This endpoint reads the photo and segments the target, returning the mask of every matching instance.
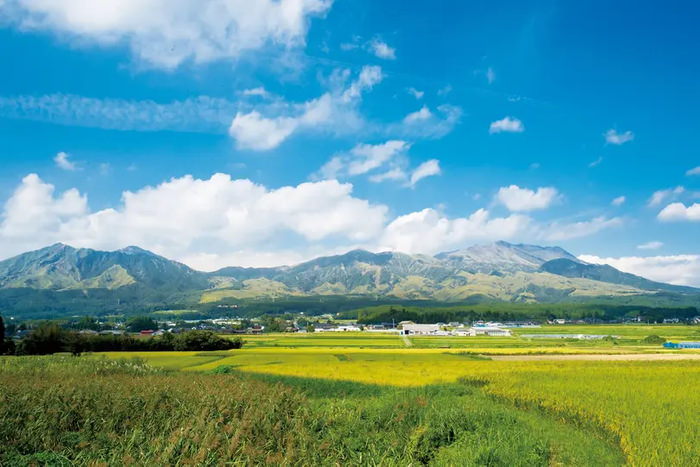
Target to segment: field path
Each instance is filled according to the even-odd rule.
[[[700,360],[700,354],[696,353],[682,354],[669,354],[580,354],[558,355],[510,355],[506,356],[488,355],[492,360],[499,361],[552,361],[569,360],[592,361],[648,361],[671,360]]]
[[[407,348],[412,346],[412,344],[406,335],[402,334],[401,335],[401,336]]]

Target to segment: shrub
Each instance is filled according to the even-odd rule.
[[[657,335],[649,335],[642,339],[640,343],[653,345],[658,344],[664,344],[667,340]]]

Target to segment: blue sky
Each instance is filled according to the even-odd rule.
[[[696,52],[700,37],[695,22],[700,9],[695,2],[450,2],[290,0],[249,2],[237,0],[181,1],[6,0],[0,4],[0,123],[1,258],[57,241],[108,250],[134,243],[204,270],[231,264],[255,265],[287,263],[358,247],[429,254],[496,240],[563,246],[577,255],[661,280],[700,286],[700,149],[697,141],[700,65]]]

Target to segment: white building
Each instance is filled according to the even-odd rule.
[[[507,329],[503,329],[498,327],[476,326],[469,329],[469,335],[473,337],[481,335],[490,336],[511,337],[511,331]]]
[[[404,324],[403,327],[402,334],[407,335],[439,335],[440,330],[440,326],[436,324]]]

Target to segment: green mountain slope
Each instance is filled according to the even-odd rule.
[[[431,256],[389,252],[375,253],[356,249],[342,255],[322,257],[296,265],[266,268],[229,267],[210,273],[200,272],[137,247],[130,247],[111,252],[74,248],[60,243],[0,262],[0,306],[12,309],[16,307],[70,310],[72,305],[100,309],[142,309],[180,304],[213,303],[229,300],[273,301],[283,297],[343,296],[393,300],[434,300],[443,302],[488,301],[503,301],[520,303],[580,301],[603,297],[630,302],[635,297],[663,297],[665,301],[700,304],[700,289],[657,283],[610,267],[583,263],[561,248],[498,242]]]

